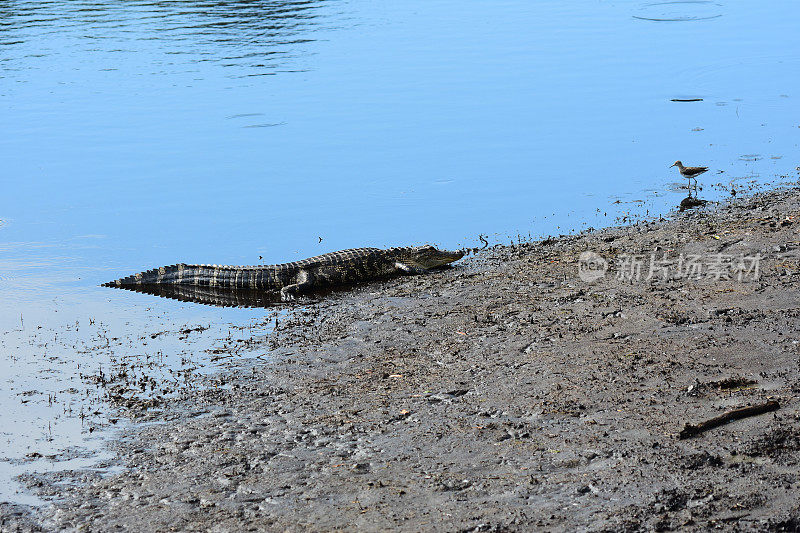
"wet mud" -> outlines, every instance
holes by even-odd
[[[708,206],[675,214],[673,218],[511,246],[493,246],[443,272],[371,284],[294,309],[269,333],[239,341],[260,348],[269,358],[238,359],[225,372],[195,378],[203,383],[182,397],[159,406],[159,422],[130,429],[114,446],[122,473],[76,471],[29,475],[22,481],[51,505],[38,509],[2,506],[2,529],[108,531],[362,530],[366,531],[697,530],[791,531],[800,528],[800,420],[798,416],[800,381],[800,189],[789,189],[740,198],[711,210]],[[682,441],[680,430],[730,411],[775,401],[780,408],[731,421]],[[242,349],[229,341],[224,349]]]

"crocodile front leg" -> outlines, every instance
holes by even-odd
[[[418,275],[427,273],[429,269],[426,269],[420,265],[412,262],[404,262],[396,261],[395,266],[398,270],[403,272],[407,274]]]

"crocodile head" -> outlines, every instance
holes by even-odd
[[[464,256],[464,251],[456,251],[440,250],[430,245],[405,248],[401,254],[400,260],[414,265],[426,270],[441,267],[458,260]]]

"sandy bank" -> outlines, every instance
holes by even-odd
[[[771,192],[718,208],[681,214],[670,220],[488,251],[440,274],[377,283],[310,306],[261,341],[275,363],[247,362],[183,404],[173,406],[168,423],[141,429],[118,444],[127,472],[103,479],[90,476],[65,492],[42,477],[38,491],[64,497],[51,508],[29,519],[4,512],[5,523],[26,528],[152,531],[335,530],[474,531],[694,529],[793,530],[800,527],[800,426],[797,395],[800,390],[800,190]],[[739,420],[686,440],[677,439],[682,426],[769,400],[778,400],[780,410]],[[584,258],[583,280],[577,267]]]

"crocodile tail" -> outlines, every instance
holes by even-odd
[[[182,263],[152,269],[102,284],[102,286],[109,287],[127,287],[158,284],[173,283],[180,283],[182,279],[191,275],[192,267]]]
[[[221,265],[189,265],[181,263],[174,265],[166,266],[145,271],[104,284],[104,286],[120,288],[135,288],[151,285],[179,285],[206,286],[224,288],[268,290],[278,290],[285,285],[274,269],[267,267],[260,268],[254,267],[241,267]]]

